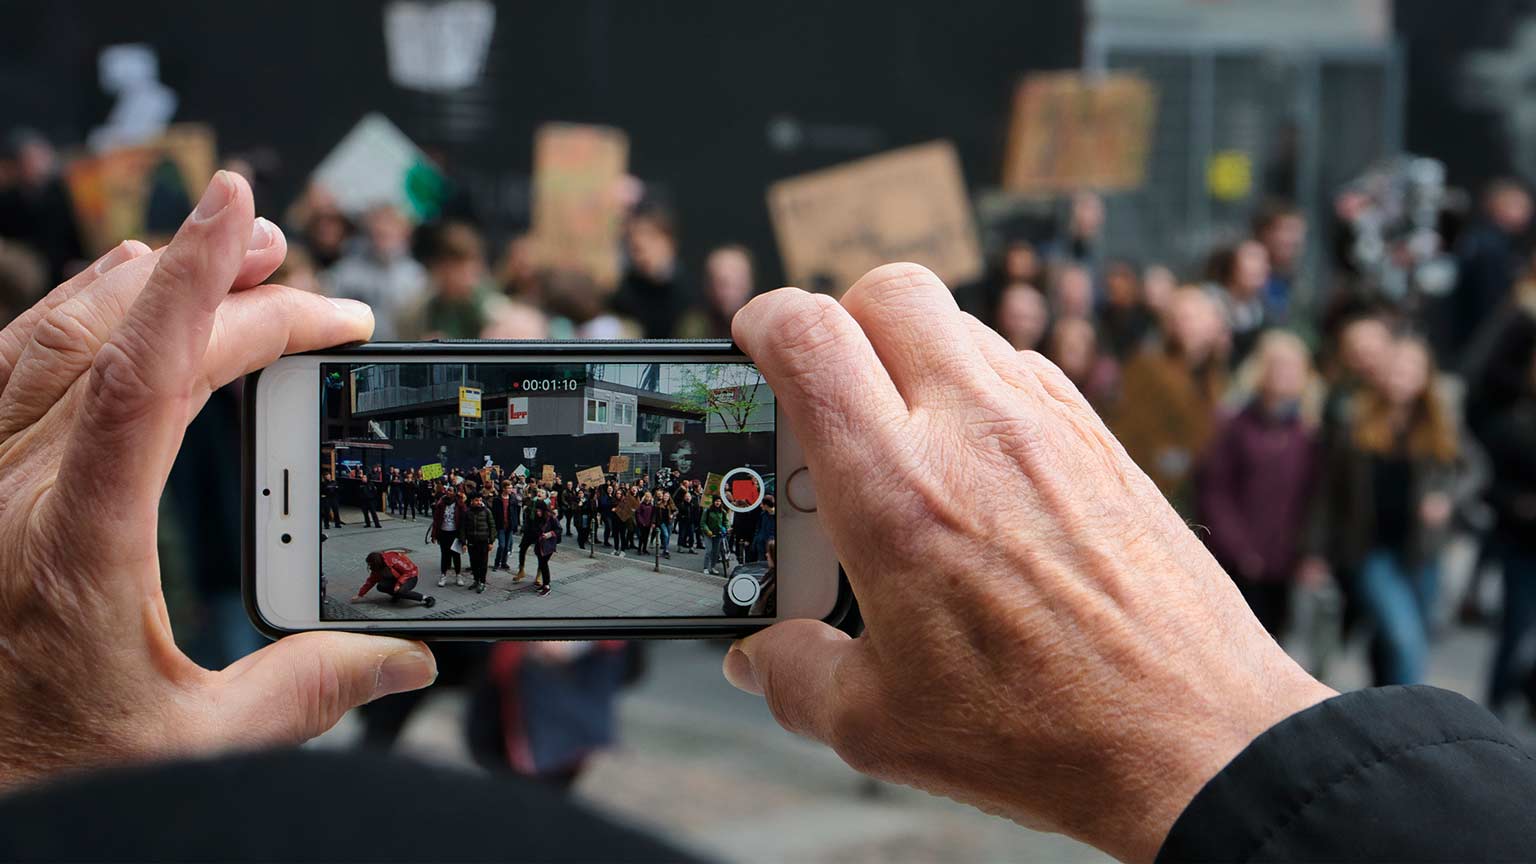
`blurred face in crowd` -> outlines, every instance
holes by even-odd
[[[481,338],[496,339],[542,339],[549,338],[549,319],[538,307],[526,302],[509,300],[496,305],[481,334]]]
[[[1392,347],[1392,336],[1385,323],[1376,318],[1362,318],[1347,325],[1340,334],[1340,359],[1345,369],[1351,374],[1364,380],[1375,380],[1384,369]]]
[[[1137,273],[1134,267],[1124,261],[1116,261],[1109,264],[1105,272],[1105,283],[1106,299],[1109,305],[1119,308],[1128,308],[1136,305],[1140,299],[1140,292]]]
[[[1235,250],[1229,289],[1232,294],[1241,299],[1250,299],[1258,297],[1270,275],[1270,269],[1268,252],[1263,245],[1255,241],[1247,241],[1238,245]]]
[[[1261,347],[1262,369],[1259,385],[1259,393],[1262,400],[1271,407],[1296,403],[1304,393],[1310,373],[1310,359],[1305,345],[1298,339],[1288,334],[1275,333],[1266,338]]]
[[[1167,328],[1174,347],[1188,360],[1194,364],[1202,363],[1211,357],[1223,336],[1223,324],[1218,311],[1209,297],[1202,291],[1196,288],[1184,288],[1176,291],[1170,303]]]
[[[1038,256],[1033,246],[1027,242],[1015,241],[1008,246],[1005,252],[1003,262],[1003,271],[1005,279],[1009,282],[1019,281],[1032,282],[1038,279],[1040,266]]]
[[[1290,272],[1294,270],[1300,259],[1304,249],[1307,231],[1307,222],[1300,214],[1287,212],[1278,216],[1266,226],[1262,235],[1258,238],[1268,251],[1271,266],[1275,269],[1284,272]]]
[[[1096,238],[1101,231],[1105,220],[1105,211],[1102,198],[1095,192],[1078,192],[1072,198],[1070,228],[1073,237],[1085,239]]]
[[[473,257],[454,257],[438,261],[433,265],[431,276],[439,294],[445,298],[459,300],[466,299],[472,295],[475,288],[486,274],[483,261]]]
[[[25,186],[37,186],[46,182],[54,176],[56,164],[56,154],[51,144],[44,139],[37,137],[29,137],[17,150],[15,163],[16,167],[16,181]]]
[[[1092,325],[1084,319],[1071,318],[1059,320],[1053,328],[1050,349],[1051,358],[1072,381],[1082,381],[1088,378],[1092,372],[1096,357],[1096,337]]]
[[[1510,234],[1521,234],[1529,227],[1532,216],[1532,200],[1530,194],[1522,187],[1513,183],[1501,183],[1494,187],[1488,194],[1485,206],[1490,220],[1501,229]]]
[[[726,318],[731,317],[746,304],[752,295],[753,287],[752,265],[749,257],[743,250],[733,247],[725,247],[713,251],[705,261],[705,286],[706,298],[711,307]]]
[[[349,228],[344,216],[336,211],[315,212],[309,219],[305,232],[308,245],[318,254],[331,258],[338,256],[347,238]]]
[[[1067,265],[1060,269],[1052,283],[1052,295],[1051,300],[1055,316],[1063,318],[1090,318],[1093,312],[1093,287],[1091,278],[1087,269],[1077,265]]]
[[[411,228],[409,221],[393,206],[385,205],[372,208],[365,217],[365,229],[372,249],[378,254],[385,257],[393,257],[405,254],[408,250]]]
[[[674,239],[666,228],[654,218],[647,216],[636,216],[630,220],[626,236],[626,244],[630,259],[637,270],[651,279],[660,281],[671,277],[674,268],[676,252]]]
[[[1038,346],[1045,332],[1048,318],[1046,304],[1041,293],[1028,284],[1018,283],[1008,287],[1000,298],[997,319],[1000,333],[1018,350],[1034,349]]]
[[[1141,287],[1142,301],[1146,307],[1156,313],[1161,313],[1167,308],[1178,286],[1176,277],[1168,267],[1161,265],[1151,265],[1143,272]]]
[[[509,239],[504,250],[498,271],[499,281],[509,293],[522,294],[531,293],[537,288],[535,256],[531,238],[525,234],[518,234]]]
[[[1429,384],[1431,366],[1429,353],[1425,344],[1415,339],[1397,339],[1390,346],[1390,361],[1388,367],[1384,370],[1382,388],[1387,399],[1394,407],[1407,407],[1421,396]]]

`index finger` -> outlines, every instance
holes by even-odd
[[[861,451],[860,443],[872,433],[907,420],[907,406],[860,326],[834,298],[786,287],[755,298],[736,314],[731,325],[734,339],[757,365],[789,420],[806,453],[820,485],[847,473],[848,461]]]

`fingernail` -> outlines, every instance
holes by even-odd
[[[431,685],[437,676],[437,664],[430,653],[418,648],[387,656],[380,665],[373,698],[419,689]]]
[[[269,221],[263,217],[257,217],[254,221],[250,240],[246,252],[255,252],[265,250],[273,244],[277,235],[275,226]]]
[[[740,690],[757,695],[764,695],[759,684],[750,660],[745,653],[733,645],[727,654],[723,664],[723,673],[728,682]]]
[[[137,256],[138,252],[138,246],[127,241],[123,241],[99,259],[94,267],[94,271],[99,275]]]
[[[350,317],[372,317],[371,306],[364,302],[346,298],[327,298],[333,306],[343,313]]]
[[[235,187],[227,171],[219,170],[212,178],[191,216],[192,221],[199,222],[207,221],[223,210],[234,199]]]

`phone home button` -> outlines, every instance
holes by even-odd
[[[813,480],[807,467],[801,466],[790,474],[785,484],[785,497],[790,506],[797,511],[805,513],[814,513],[817,509],[816,491]]]

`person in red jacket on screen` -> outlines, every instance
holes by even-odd
[[[435,605],[435,597],[422,595],[414,590],[418,580],[418,567],[407,555],[399,551],[391,550],[380,552],[376,551],[368,554],[365,559],[369,572],[369,576],[351,602],[360,602],[370,589],[374,588],[396,600],[414,600],[429,608]]]

